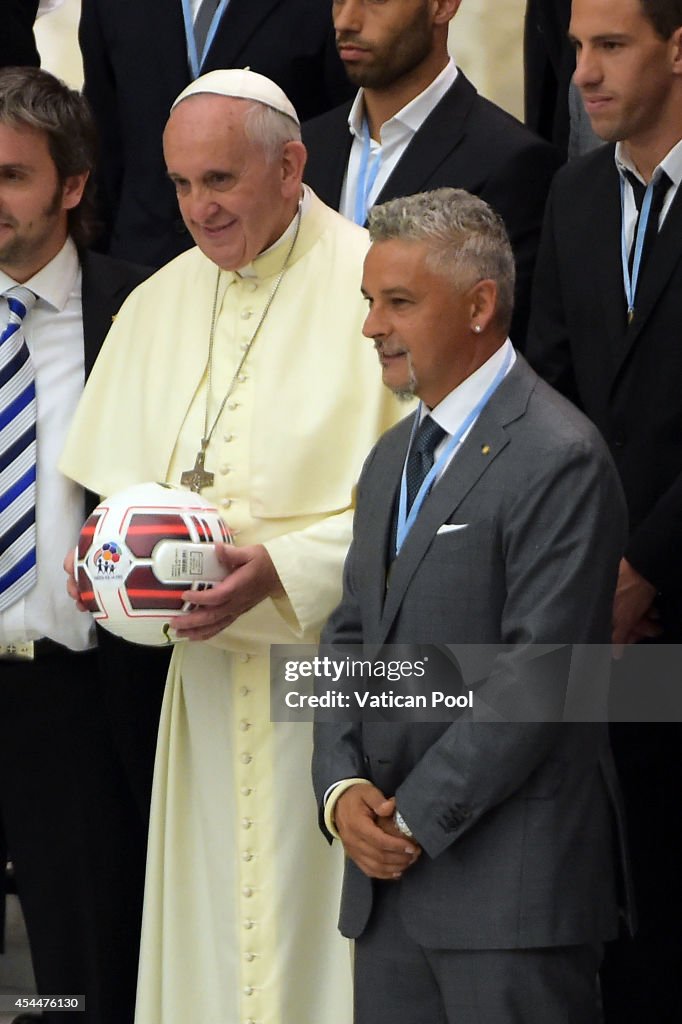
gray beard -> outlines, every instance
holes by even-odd
[[[402,387],[390,389],[400,402],[410,402],[415,396],[418,383],[413,367],[411,359],[411,353],[407,352],[406,356],[409,372],[408,382]]]

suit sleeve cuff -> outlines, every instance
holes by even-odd
[[[327,829],[331,835],[340,840],[340,836],[336,828],[334,820],[334,814],[336,805],[339,799],[348,789],[357,784],[370,784],[368,779],[359,777],[342,780],[330,787],[324,797],[324,822]]]

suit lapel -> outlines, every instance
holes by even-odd
[[[614,358],[613,371],[615,377],[624,363],[652,313],[675,268],[679,264],[682,252],[680,241],[682,234],[682,188],[678,188],[675,197],[652,250],[650,260],[644,268],[639,289],[635,299],[635,316],[632,323],[626,329]]]
[[[393,198],[415,193],[426,186],[435,169],[456,149],[464,136],[466,121],[477,94],[475,89],[460,71],[454,84],[429,115],[410,143],[376,199],[377,204]],[[334,121],[329,120],[323,158],[315,160],[314,175],[319,193],[338,210],[353,138],[346,124],[352,104],[348,103],[334,111]]]
[[[332,208],[338,210],[353,138],[348,126],[348,118],[352,104],[348,103],[323,116],[325,127],[325,140],[324,149],[315,143],[311,163],[311,169],[316,191]],[[306,133],[305,126],[303,130],[304,142]]]
[[[585,210],[585,220],[579,223],[578,230],[582,236],[579,240],[581,250],[584,254],[584,261],[579,270],[580,278],[585,284],[587,296],[591,296],[592,315],[599,324],[605,342],[602,348],[604,372],[610,374],[615,355],[621,346],[626,322],[626,314],[621,256],[621,212],[619,182],[613,155],[613,146],[604,151],[605,160],[594,171],[595,177],[590,191],[592,198]],[[598,211],[598,225],[595,229],[595,211]]]
[[[83,250],[79,255],[82,269],[82,304],[85,368],[85,376],[88,377],[100,348],[112,323],[112,310],[117,308],[114,294],[117,290],[111,286],[110,274],[104,272],[105,268],[101,268],[102,272],[97,273],[97,255]]]
[[[86,250],[79,250],[79,256],[82,272],[82,306],[85,364],[85,373],[87,378],[111,326],[115,314],[131,292],[154,271],[150,268],[144,268],[136,265],[115,260],[107,256]]]
[[[202,72],[218,67],[225,68],[240,66],[239,57],[260,25],[269,15],[272,10],[283,1],[281,0],[231,0],[224,14],[206,58]]]
[[[385,598],[387,576],[391,571],[392,553],[389,548],[394,542],[394,518],[398,489],[414,417],[412,414],[396,430],[389,447],[381,461],[381,473],[376,475],[367,505],[371,518],[366,544],[360,555],[368,568],[364,575],[367,581],[367,610],[369,622],[380,623]]]
[[[85,250],[79,250],[82,275],[82,305],[85,379],[87,379],[111,325],[114,311],[118,309],[131,290],[144,279],[144,271],[129,264],[119,264],[108,257]],[[97,505],[99,497],[86,490],[84,510],[88,512]]]
[[[387,200],[421,191],[428,182],[434,171],[459,145],[465,133],[466,121],[477,94],[475,89],[459,70],[456,80],[442,99],[431,112],[409,144],[375,202],[381,203]]]
[[[392,566],[381,618],[381,638],[385,641],[413,576],[431,544],[439,527],[451,516],[490,465],[496,456],[508,442],[503,430],[498,426],[484,428],[483,415],[467,440],[427,499]],[[481,437],[485,437],[485,443],[490,445],[491,451],[488,455],[481,454]]]
[[[162,48],[164,55],[161,72],[166,82],[166,87],[163,91],[173,98],[188,85],[191,79],[182,6],[180,2],[170,4],[165,0],[147,0],[138,6],[142,8],[132,24],[125,23],[129,31],[139,31],[147,41],[152,35],[157,45]],[[148,82],[145,87],[162,89],[160,84]],[[157,68],[155,63],[153,74],[157,75]]]
[[[518,354],[516,363],[485,408],[459,451],[427,498],[417,519],[392,567],[380,622],[380,642],[385,642],[413,576],[432,543],[438,529],[455,511],[509,442],[505,426],[524,413],[537,377]],[[400,468],[406,453],[403,449]]]

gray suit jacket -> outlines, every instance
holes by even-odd
[[[343,600],[324,629],[323,644],[359,643],[374,651],[386,643],[433,644],[511,644],[512,651],[498,658],[487,683],[497,695],[522,694],[531,685],[528,664],[529,645],[608,643],[613,587],[625,533],[624,503],[615,470],[599,434],[576,409],[552,390],[519,358],[429,496],[385,583],[395,495],[408,443],[412,418],[385,434],[369,456],[359,483],[354,538],[345,567]],[[614,936],[617,929],[614,841],[610,825],[616,796],[605,725],[476,721],[467,713],[453,723],[316,723],[313,774],[319,805],[328,786],[343,778],[367,777],[396,802],[425,853],[401,880],[402,915],[407,930],[422,945],[439,948],[518,948],[581,943]],[[339,924],[344,935],[361,935],[372,907],[372,882],[348,861]],[[445,523],[465,525],[462,529],[437,533]]]

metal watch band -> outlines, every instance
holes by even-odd
[[[396,809],[394,813],[393,820],[395,826],[402,834],[408,838],[413,838],[413,834],[399,810]]]

